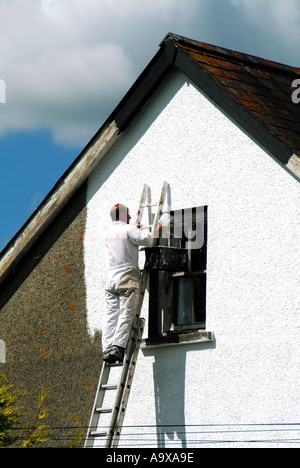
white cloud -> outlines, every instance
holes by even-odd
[[[150,2],[140,0],[0,0],[0,78],[6,82],[6,104],[0,106],[0,136],[11,130],[37,129],[46,128],[51,130],[56,141],[65,144],[85,145],[108,116],[142,70],[158,50],[158,44],[169,31],[187,36],[197,40],[210,42],[254,54],[257,49],[250,46],[256,41],[261,56],[272,49],[277,51],[281,46],[285,57],[287,48],[299,35],[300,14],[298,0],[210,0],[154,0]],[[252,26],[247,37],[247,26],[250,22]],[[252,34],[257,27],[257,34]]]
[[[103,107],[107,114],[109,103],[114,101],[115,93],[129,86],[133,78],[131,63],[120,46],[112,44],[97,44],[92,46],[78,45],[69,48],[45,50],[43,54],[39,54],[29,61],[21,61],[14,65],[8,87],[11,86],[11,100],[13,107],[18,112],[17,119],[13,121],[17,127],[21,125],[27,128],[33,128],[37,126],[44,126],[53,128],[55,139],[68,142],[75,139],[75,143],[81,141],[89,130],[94,125],[100,126],[100,120],[103,115]],[[66,133],[64,139],[64,128],[66,124]],[[73,133],[68,129],[73,125]],[[23,109],[18,103],[23,103]],[[12,113],[11,117],[17,118]],[[9,105],[9,95],[7,99]]]
[[[252,23],[257,25],[259,30],[274,34],[274,40],[277,36],[277,39],[293,46],[297,47],[297,42],[300,38],[300,1],[298,0],[231,0],[234,6],[244,8],[247,16]]]
[[[104,113],[107,114],[109,102],[113,102],[116,95],[126,90],[134,79],[133,64],[120,44],[114,42],[100,34],[91,34],[90,29],[97,11],[90,11],[91,17],[82,22],[81,13],[88,16],[83,5],[97,2],[65,2],[69,8],[58,8],[59,2],[41,2],[37,0],[26,1],[13,0],[0,2],[0,36],[1,78],[5,80],[7,88],[7,103],[0,116],[0,129],[2,133],[10,129],[33,129],[39,127],[49,127],[53,130],[55,138],[61,142],[78,144],[93,133],[102,122]],[[76,16],[71,7],[77,4]],[[66,123],[66,132],[63,130]]]
[[[9,130],[45,128],[51,128],[57,141],[68,144],[83,144],[100,126],[141,71],[140,66],[146,65],[158,48],[158,43],[166,33],[166,24],[172,18],[189,17],[193,11],[185,12],[184,3],[180,0],[153,0],[149,2],[141,0],[51,0],[0,0],[0,54],[1,60],[0,77],[5,80],[7,87],[7,103],[0,115],[0,135]],[[196,0],[186,0],[191,6],[196,4]],[[139,41],[140,37],[147,38],[144,43]],[[154,38],[155,33],[159,35],[156,42]]]

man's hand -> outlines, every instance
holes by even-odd
[[[157,239],[162,232],[163,226],[160,224],[158,224],[153,234],[153,238],[156,239]]]
[[[153,234],[153,238],[156,239],[158,238],[161,233],[162,233],[163,227],[161,224],[158,224]],[[134,227],[135,226],[139,229],[141,229],[141,224],[139,223],[134,223]]]

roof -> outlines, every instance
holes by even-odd
[[[179,49],[184,52],[210,77],[227,93],[255,118],[265,128],[295,154],[300,155],[300,105],[296,105],[292,100],[293,89],[292,84],[295,79],[300,78],[300,68],[292,67],[256,57],[176,36],[170,35],[170,40],[175,40]]]
[[[187,76],[218,106],[253,138],[285,169],[293,176],[300,180],[300,106],[292,102],[292,84],[295,79],[300,78],[300,68],[296,68],[200,42],[169,33],[161,43],[157,53],[121,101],[88,144],[79,155],[33,214],[0,254],[0,284],[65,205],[78,188],[83,184],[95,167],[138,113],[170,70],[174,67],[179,69]]]

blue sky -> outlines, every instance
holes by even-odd
[[[0,252],[22,226],[102,124],[156,52],[162,39],[169,31],[201,41],[300,67],[300,0],[178,0],[82,0],[0,0]],[[3,81],[6,86],[4,103],[3,94]]]
[[[51,189],[55,183],[71,164],[78,154],[79,148],[68,149],[53,143],[51,132],[44,130],[11,132],[0,139],[1,163],[0,181],[1,185],[1,205],[0,210],[1,216],[0,249],[4,247],[16,233],[42,201],[45,196]]]

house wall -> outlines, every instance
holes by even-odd
[[[85,233],[86,213],[86,185],[84,185],[69,202],[10,275],[1,286],[0,299],[0,374],[4,374],[16,390],[24,390],[30,394],[21,402],[27,407],[33,410],[25,421],[31,427],[37,411],[38,397],[42,386],[51,389],[44,403],[44,407],[48,412],[49,416],[46,421],[52,428],[53,432],[45,447],[69,447],[78,427],[88,422],[98,381],[101,364],[101,341],[98,334],[91,339],[87,332],[85,289],[83,259],[83,241]]]
[[[297,327],[299,308],[299,232],[300,198],[299,183],[213,104],[201,91],[180,72],[175,71],[168,76],[145,107],[89,178],[87,193],[87,217],[84,241],[86,294],[88,329],[91,339],[102,327],[106,270],[104,242],[105,232],[110,221],[109,210],[116,202],[127,204],[134,214],[144,182],[151,186],[153,201],[158,198],[163,181],[167,180],[171,187],[172,209],[208,205],[207,310],[207,330],[214,333],[213,343],[192,343],[188,345],[146,349],[141,350],[125,420],[121,446],[184,446],[218,447],[226,445],[235,446],[254,446],[248,440],[257,440],[255,446],[283,446],[293,446],[292,440],[297,438],[292,426],[283,425],[299,421],[297,402],[299,387],[297,381],[299,358]],[[147,320],[147,296],[142,311]]]

